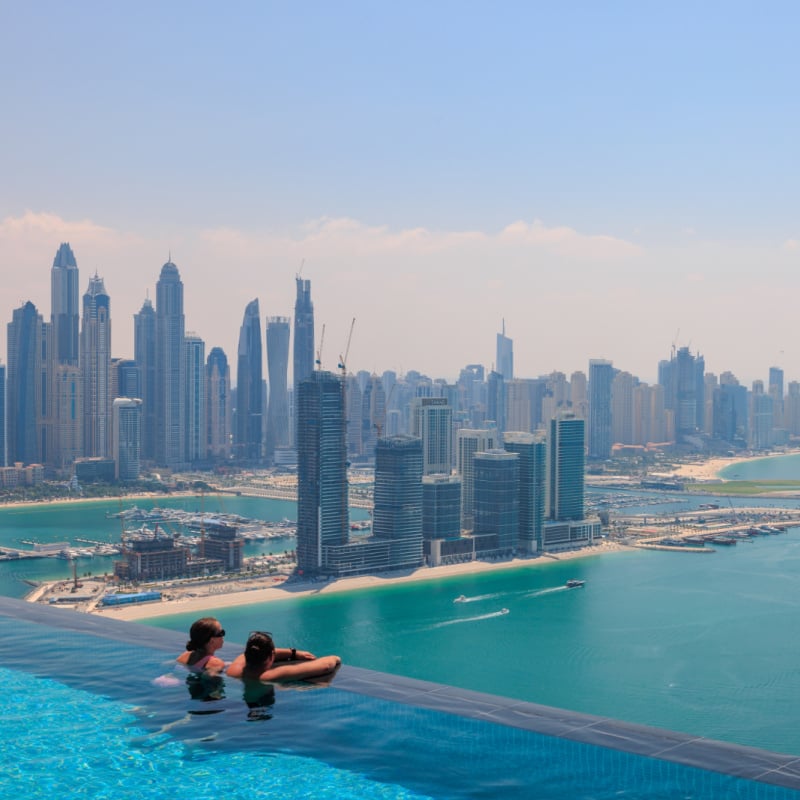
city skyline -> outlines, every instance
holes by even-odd
[[[312,280],[318,334],[326,326],[323,366],[334,370],[353,317],[357,318],[348,365],[353,371],[416,370],[452,380],[465,363],[493,364],[502,319],[514,344],[514,372],[520,377],[587,369],[588,359],[605,359],[651,383],[673,344],[702,353],[711,372],[732,371],[747,385],[779,365],[790,379],[800,376],[800,351],[794,343],[791,314],[778,300],[800,289],[797,165],[791,137],[799,111],[790,101],[797,58],[792,35],[800,8],[775,2],[758,14],[748,5],[643,7],[621,3],[563,8],[535,3],[502,7],[409,4],[401,8],[313,5],[310,14],[276,4],[242,4],[221,14],[186,4],[124,8],[15,7],[0,30],[0,77],[7,123],[0,132],[0,280],[5,318],[29,299],[48,319],[49,267],[59,242],[70,242],[84,277],[100,273],[114,305],[114,357],[133,357],[132,317],[153,294],[160,264],[174,259],[185,286],[186,327],[233,358],[241,309],[258,296],[264,316],[292,316],[294,275]]]

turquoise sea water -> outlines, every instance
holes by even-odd
[[[709,555],[632,551],[561,562],[538,560],[535,565],[476,575],[288,600],[227,610],[219,614],[229,634],[224,656],[232,659],[251,629],[272,629],[280,643],[304,647],[320,653],[337,652],[350,664],[771,749],[800,754],[800,595],[800,529],[785,535],[759,538]],[[114,504],[0,510],[0,543],[14,544],[14,539],[71,540],[74,535],[102,539],[119,521],[105,519],[105,510],[117,511]],[[61,575],[42,574],[37,577],[68,577],[70,565],[50,559],[0,565],[0,593],[21,597],[28,588],[21,578],[61,570]],[[236,507],[226,499],[226,510],[266,518],[273,501],[240,498]],[[157,619],[150,623],[186,631],[194,615]],[[274,519],[294,516],[294,504],[277,504]],[[587,580],[585,589],[566,590],[563,583],[571,576]],[[110,559],[104,561],[96,571],[110,570]],[[470,602],[452,602],[463,593]]]
[[[787,479],[800,480],[800,453],[781,456],[775,456],[756,459],[731,465],[720,471],[720,477],[727,479],[747,480]]]

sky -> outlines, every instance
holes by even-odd
[[[133,315],[154,291],[161,267],[171,256],[184,281],[186,327],[234,359],[246,303],[258,297],[262,316],[293,316],[296,274],[311,281],[322,367],[335,370],[355,317],[347,367],[352,371],[415,370],[452,380],[467,363],[492,366],[501,325],[514,341],[515,377],[588,370],[589,358],[603,358],[651,383],[674,345],[704,354],[707,371],[731,371],[747,385],[780,365],[789,380],[800,380],[800,346],[795,330],[800,254],[800,104],[797,100],[799,4],[775,2],[415,2],[191,2],[0,2],[0,322],[29,299],[50,319],[50,269],[60,242],[71,242],[81,273],[81,294],[96,271],[111,297],[114,356],[133,357]],[[0,354],[5,354],[6,325],[0,325]]]

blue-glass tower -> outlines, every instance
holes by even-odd
[[[548,453],[549,493],[548,514],[549,519],[557,521],[569,521],[582,520],[585,515],[584,493],[585,473],[584,420],[576,417],[572,414],[565,413],[551,420]]]
[[[250,462],[260,461],[262,454],[263,422],[263,359],[259,303],[255,298],[246,307],[240,333],[238,349],[236,403],[235,452],[238,460]]]

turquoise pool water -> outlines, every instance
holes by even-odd
[[[239,682],[229,681],[216,701],[193,699],[169,652],[113,638],[103,620],[86,620],[91,633],[26,622],[0,614],[0,632],[4,645],[0,678],[6,691],[0,791],[5,797],[153,798],[214,796],[234,800],[263,797],[300,798],[534,798],[697,798],[763,798],[767,800],[798,800],[799,792],[515,728],[330,687],[280,688],[258,709],[244,703]],[[56,624],[71,612],[51,611]]]

